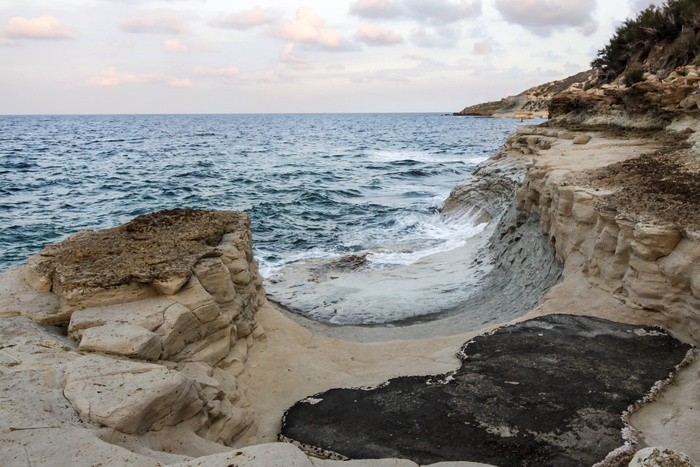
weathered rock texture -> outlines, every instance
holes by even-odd
[[[228,445],[235,443],[247,430],[254,436],[254,415],[234,379],[243,372],[248,349],[264,332],[256,325],[255,314],[265,298],[252,249],[248,216],[239,212],[212,212],[177,209],[141,216],[122,226],[101,231],[82,231],[61,242],[48,246],[38,255],[31,258],[24,270],[24,280],[16,278],[16,289],[33,288],[38,294],[54,294],[55,300],[45,300],[46,307],[27,306],[20,299],[2,313],[21,314],[39,323],[67,326],[69,338],[79,344],[70,350],[71,362],[56,371],[63,371],[63,392],[84,420],[127,434],[142,434],[185,423],[204,439]]]
[[[627,86],[623,84],[623,75],[614,82],[582,92],[562,93],[553,97],[549,106],[550,119],[557,124],[569,123],[584,124],[609,124],[627,127],[660,129],[680,120],[692,119],[691,123],[696,124],[700,110],[698,106],[700,102],[700,67],[689,65],[677,69],[664,78],[647,72],[643,81]]]
[[[555,95],[566,92],[582,91],[586,86],[595,82],[598,73],[594,70],[588,70],[561,80],[554,81],[533,87],[515,96],[511,96],[498,101],[479,104],[467,107],[454,115],[477,116],[513,117],[521,118],[547,117],[549,103]]]
[[[696,343],[700,341],[700,239],[697,205],[700,188],[697,177],[700,172],[686,151],[685,156],[661,154],[657,157],[644,156],[596,170],[588,175],[559,180],[560,174],[545,165],[531,168],[525,181],[517,194],[519,208],[538,213],[541,224],[560,258],[565,261],[573,255],[580,255],[584,262],[584,270],[589,281],[616,295],[630,306],[662,313],[666,318],[666,325]],[[678,170],[663,170],[671,160]],[[612,177],[615,183],[608,183]]]
[[[564,315],[550,315],[503,328],[469,341],[461,350],[462,367],[453,373],[428,377],[405,377],[393,379],[375,389],[336,389],[301,400],[286,413],[281,436],[318,454],[351,458],[398,457],[421,463],[448,461],[476,461],[502,466],[539,465],[562,466],[589,466],[601,461],[626,442],[635,443],[632,434],[624,431],[623,412],[647,394],[657,381],[664,380],[684,361],[691,346],[681,343],[659,329],[625,325],[593,318]],[[631,447],[624,456],[621,451],[614,454],[629,461],[634,451]]]

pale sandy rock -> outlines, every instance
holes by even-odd
[[[75,360],[66,366],[64,393],[67,398],[84,419],[113,428],[124,433],[140,433],[178,424],[195,416],[203,408],[203,402],[198,397],[196,383],[179,372],[157,365],[112,359],[96,355],[90,355]]]
[[[694,467],[697,465],[685,454],[662,447],[651,447],[639,450],[630,463],[628,467]]]
[[[176,294],[189,279],[189,275],[183,275],[179,277],[173,277],[165,279],[156,279],[151,282],[151,286],[159,293],[163,295],[172,295]]]
[[[84,329],[100,326],[110,323],[119,324],[129,324],[138,326],[153,332],[165,323],[165,311],[177,303],[167,297],[161,296],[138,301],[83,309],[75,312],[71,316],[68,331],[71,338],[79,340]]]
[[[258,467],[262,466],[271,467],[313,467],[311,460],[300,450],[291,444],[281,443],[272,443],[253,446],[228,452],[200,458],[184,463],[170,465],[169,467],[216,467],[228,465],[234,465],[238,467]]]
[[[106,325],[84,329],[80,343],[80,350],[103,352],[143,360],[158,360],[163,352],[160,336],[142,327],[130,324],[122,324],[110,323]]]
[[[661,257],[671,253],[681,240],[682,236],[678,228],[673,226],[652,224],[636,223],[634,230],[634,240],[631,245],[634,253],[641,258],[648,261],[654,261]]]
[[[97,437],[92,429],[64,426],[57,428],[42,428],[6,433],[0,433],[0,461],[3,467],[24,467],[37,466],[48,467],[66,465],[78,467],[115,466],[152,467],[156,465],[154,459],[104,441]]]
[[[221,260],[217,258],[208,258],[199,262],[195,268],[195,274],[203,287],[209,294],[213,296],[217,303],[223,304],[233,301],[236,292],[231,281],[231,276],[228,270]]]
[[[592,137],[589,135],[577,135],[573,140],[573,144],[581,145],[585,145],[586,144],[590,141]]]
[[[696,442],[697,438],[690,434],[700,433],[700,367],[700,359],[696,359],[683,371],[678,374],[674,383],[667,387],[656,399],[653,404],[646,405],[633,414],[630,419],[631,423],[639,432],[639,436],[642,446],[662,446],[685,453],[700,466],[700,445]]]
[[[68,321],[70,314],[61,310],[58,298],[53,294],[47,291],[37,291],[30,286],[25,279],[26,267],[20,267],[11,268],[0,276],[0,316],[8,316],[21,315],[43,324],[60,324]]]
[[[188,344],[201,341],[206,335],[206,330],[188,308],[178,303],[174,303],[164,311],[164,322],[155,332],[161,337],[163,349],[162,359],[167,359],[181,352]]]

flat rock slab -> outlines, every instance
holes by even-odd
[[[333,389],[298,402],[286,412],[280,437],[325,456],[355,459],[395,457],[409,459],[421,465],[445,461],[471,461],[503,466],[589,466],[605,459],[608,454],[624,445],[622,415],[630,406],[647,395],[658,381],[668,379],[692,347],[676,340],[660,329],[622,324],[595,318],[567,315],[549,315],[502,328],[466,343],[459,354],[464,364],[453,373],[435,376],[399,377],[373,389]]]

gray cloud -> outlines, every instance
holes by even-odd
[[[454,3],[449,0],[404,0],[404,5],[409,17],[420,22],[426,21],[432,24],[450,24],[465,19],[476,17],[480,15],[482,7],[481,0],[462,0],[458,3]]]
[[[449,24],[469,18],[480,16],[482,9],[481,0],[358,0],[351,5],[350,12],[363,18],[374,19],[408,18],[423,24],[441,25]]]
[[[459,30],[454,27],[446,26],[439,28],[430,28],[420,27],[413,30],[411,36],[411,42],[418,47],[431,48],[451,48],[457,45],[460,37]]]
[[[402,15],[403,9],[398,0],[358,0],[351,5],[350,10],[351,13],[363,18],[372,19],[388,19],[398,17]]]
[[[495,7],[508,22],[520,25],[534,34],[544,37],[551,35],[554,30],[573,27],[578,28],[585,34],[589,34],[597,27],[592,16],[596,6],[596,0],[571,1],[567,0],[495,0]]]
[[[177,12],[165,9],[159,9],[147,14],[130,16],[119,21],[119,25],[123,31],[134,33],[182,34],[189,33],[189,28]]]
[[[260,26],[269,25],[275,23],[280,15],[278,11],[273,9],[264,9],[256,5],[253,9],[249,10],[222,16],[209,22],[210,25],[217,27],[227,28],[241,30],[245,30]]]

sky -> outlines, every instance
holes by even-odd
[[[654,2],[644,0],[19,0],[1,0],[0,7],[0,114],[264,113],[331,112],[454,112],[470,105],[520,93],[531,86],[566,77],[589,68],[599,49],[606,45],[618,24]]]

